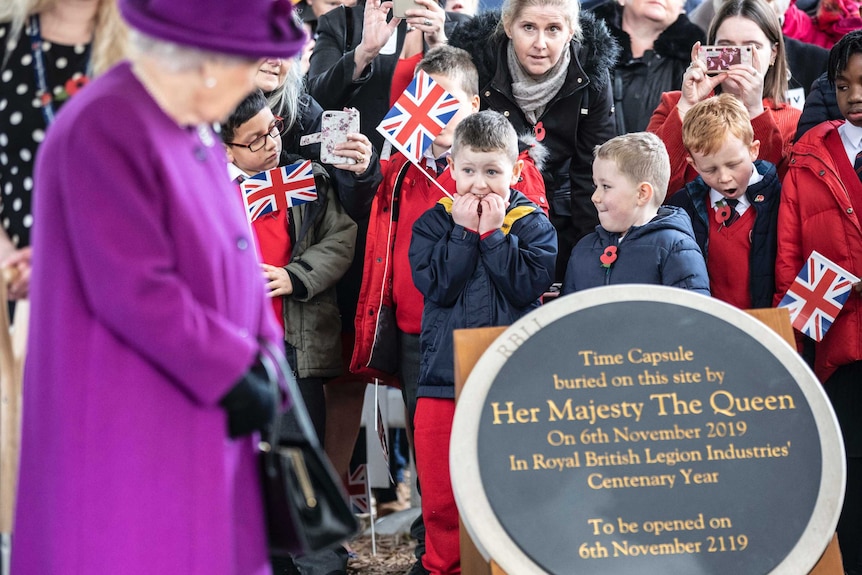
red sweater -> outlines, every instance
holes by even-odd
[[[698,172],[686,161],[688,153],[683,145],[682,136],[682,119],[676,108],[681,96],[680,91],[662,93],[660,104],[651,117],[647,130],[659,136],[665,144],[670,158],[671,173],[666,200],[676,192],[698,176]],[[755,139],[760,141],[759,159],[768,161],[777,167],[780,179],[784,176],[790,145],[795,134],[801,111],[787,104],[774,105],[769,99],[763,99],[765,111],[751,121]]]

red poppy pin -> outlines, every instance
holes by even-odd
[[[66,81],[63,87],[56,95],[54,99],[59,102],[65,101],[73,96],[89,83],[89,77],[80,73],[76,73],[73,77]],[[46,105],[46,103],[43,96],[43,105]]]
[[[607,246],[604,251],[600,257],[602,267],[609,268],[616,260],[618,256],[617,253],[617,246]]]
[[[727,203],[722,201],[721,205],[716,205],[715,219],[718,224],[723,224],[730,218],[731,214],[731,208]]]
[[[537,142],[541,142],[544,140],[546,133],[542,122],[538,122],[534,128],[534,132]]]
[[[755,203],[759,203],[764,201],[765,197],[761,194],[759,194],[755,196],[754,201]]]

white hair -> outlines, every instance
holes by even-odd
[[[232,65],[246,64],[254,59],[209,51],[156,38],[132,28],[129,31],[129,56],[132,61],[136,60],[143,55],[157,59],[164,70],[174,73],[200,69],[206,62],[217,62]]]

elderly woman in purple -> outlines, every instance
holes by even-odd
[[[260,371],[259,357],[262,341],[282,345],[264,289],[251,236],[226,173],[225,153],[210,125],[226,116],[252,88],[261,57],[289,57],[301,50],[304,35],[293,23],[289,0],[246,0],[241,5],[227,0],[120,0],[121,13],[134,30],[133,55],[82,90],[57,117],[37,156],[33,240],[32,319],[25,376],[22,454],[12,568],[14,574],[266,574],[270,572],[254,449],[257,431],[270,420],[275,399]]]

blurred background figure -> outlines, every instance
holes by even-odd
[[[682,13],[682,0],[609,0],[593,8],[594,15],[605,22],[622,49],[621,54],[612,72],[616,124],[618,134],[643,131],[659,102],[662,93],[680,89],[683,75],[690,61],[690,48],[694,43],[705,39],[705,34]]]
[[[252,90],[261,57],[298,55],[305,40],[287,0],[248,0],[241,6],[227,0],[121,0],[121,13],[134,29],[129,60],[117,65],[86,87],[59,113],[40,149],[35,170],[31,328],[25,370],[21,468],[11,571],[20,575],[66,573],[79,575],[160,573],[262,575],[270,573],[256,453],[257,432],[272,419],[277,397],[264,376],[260,356],[263,344],[281,346],[282,340],[264,289],[248,224],[237,206],[236,190],[227,177],[225,151],[210,125],[223,119]]]
[[[9,295],[12,300],[28,296],[30,272],[30,234],[33,222],[32,208],[33,166],[38,148],[59,109],[95,75],[102,73],[124,55],[126,38],[125,26],[119,16],[115,0],[6,0],[0,6],[0,191],[0,266],[15,268],[17,279],[10,284]]]

